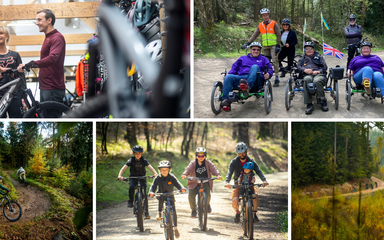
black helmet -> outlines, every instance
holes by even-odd
[[[159,164],[158,169],[163,168],[171,168],[171,163],[167,160],[162,160]]]
[[[356,19],[356,15],[354,14],[352,14],[348,17],[351,19]]]
[[[282,20],[282,24],[289,24],[290,26],[291,22],[288,18],[286,18]]]
[[[133,147],[132,150],[134,152],[143,152],[143,148],[139,145],[137,145]]]
[[[368,41],[365,41],[361,43],[360,46],[361,47],[366,46],[370,46],[368,47],[372,48],[372,43]]]
[[[315,44],[313,42],[309,41],[310,42],[306,42],[304,45],[304,48],[308,46],[314,48],[315,48]]]
[[[140,27],[146,24],[158,13],[156,5],[152,1],[148,0],[139,0],[135,2],[134,11],[134,24],[136,27]]]
[[[250,49],[251,47],[256,46],[260,48],[261,49],[262,48],[262,44],[261,44],[258,42],[252,42],[249,46]]]
[[[243,142],[241,142],[237,144],[236,147],[236,151],[238,154],[243,153],[247,151],[247,147],[245,143]]]
[[[198,153],[204,153],[205,158],[207,156],[207,152],[205,148],[203,147],[198,147],[195,152],[195,156],[197,157]]]

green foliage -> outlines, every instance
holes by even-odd
[[[92,170],[90,171],[83,171],[71,180],[70,180],[69,184],[68,193],[77,198],[85,200],[86,199],[92,199],[93,181],[93,177]]]
[[[276,222],[279,228],[279,232],[280,231],[283,233],[287,233],[288,231],[288,207],[287,210],[282,211],[277,213],[275,217]]]
[[[36,143],[32,152],[32,156],[29,161],[29,168],[30,172],[35,178],[39,178],[46,174],[48,170],[47,166],[46,165],[46,159],[44,155],[45,153],[45,149],[42,145],[42,143],[38,140]]]
[[[52,173],[53,177],[50,177],[50,183],[55,187],[65,190],[70,185],[70,181],[75,177],[72,176],[74,175],[69,173],[69,165],[65,166],[62,166],[58,169],[53,171]]]
[[[1,183],[0,181],[0,184],[7,188],[9,191],[8,196],[10,200],[18,200],[17,190],[15,188],[12,182],[6,173],[4,172],[0,169],[0,176],[4,177],[3,178]],[[2,191],[1,188],[0,191]]]

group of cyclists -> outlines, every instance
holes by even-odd
[[[130,167],[130,177],[135,176],[145,176],[146,172],[146,167],[151,170],[155,177],[149,191],[149,196],[153,197],[156,191],[159,193],[166,193],[173,192],[175,187],[183,193],[187,190],[179,181],[176,176],[171,173],[172,164],[167,160],[161,160],[158,166],[160,174],[157,174],[155,170],[143,156],[143,148],[140,146],[135,146],[132,150],[134,154],[121,169],[118,175],[118,179],[122,181],[124,179],[122,175],[127,168]],[[211,178],[211,176],[216,176],[218,180],[222,179],[220,173],[213,163],[207,158],[207,150],[203,147],[198,147],[195,152],[195,159],[190,162],[181,176],[182,180],[188,178],[187,187],[189,191],[189,203],[191,211],[191,218],[197,218],[196,197],[198,193],[198,186],[196,178]],[[263,187],[267,186],[268,182],[255,161],[247,155],[247,145],[241,142],[236,145],[237,157],[230,161],[225,187],[231,188],[230,183],[232,176],[236,184],[255,183],[255,172],[263,182]],[[232,189],[232,206],[235,212],[234,223],[240,223],[239,199],[239,195],[242,195],[238,188]],[[131,178],[129,184],[129,194],[128,207],[133,208],[134,190],[139,180],[146,190],[146,179],[137,179]],[[213,188],[213,180],[208,180],[202,184],[206,190],[208,202],[208,213],[212,213],[212,208],[210,203],[211,197],[211,192]],[[179,238],[180,234],[177,228],[177,215],[175,205],[174,196],[171,196],[171,205],[173,209],[174,227],[175,238]],[[258,222],[257,212],[258,200],[257,190],[255,186],[252,190],[254,210],[254,222]],[[155,219],[162,220],[162,211],[165,199],[161,196],[159,199],[158,212]],[[148,201],[146,201],[145,212],[146,219],[150,219],[148,208]],[[145,199],[147,197],[145,192]]]
[[[283,19],[281,32],[277,22],[270,19],[270,12],[267,8],[263,8],[260,12],[263,20],[258,26],[248,42],[241,46],[242,49],[249,47],[250,53],[245,56],[241,56],[234,64],[224,79],[221,107],[224,111],[231,111],[230,107],[231,103],[228,99],[228,93],[235,87],[242,85],[242,89],[243,95],[247,95],[252,88],[256,91],[261,91],[264,79],[271,78],[275,73],[275,78],[274,87],[278,87],[280,81],[277,75],[280,67],[282,70],[281,78],[292,68],[295,54],[295,45],[298,43],[296,33],[291,28],[291,22],[288,18]],[[356,16],[352,13],[349,17],[350,24],[345,28],[345,35],[348,45],[347,78],[353,78],[358,88],[364,88],[367,94],[371,95],[372,86],[380,89],[382,93],[384,89],[384,64],[380,57],[371,54],[372,43],[368,41],[364,41],[357,46],[362,38],[362,27],[356,24]],[[305,80],[303,85],[304,103],[307,105],[305,113],[310,115],[314,110],[314,106],[312,102],[312,96],[315,92],[321,105],[321,110],[325,112],[328,111],[327,102],[324,92],[324,87],[327,83],[327,65],[324,58],[319,52],[315,51],[315,44],[310,41],[304,43],[304,56],[298,61],[297,70]],[[281,63],[286,56],[288,59],[288,66],[283,69]],[[308,87],[309,82],[317,86],[313,93]],[[257,42],[253,42],[261,33],[262,43]],[[361,48],[362,56],[356,56],[358,47]],[[268,74],[261,74],[266,67],[268,68]],[[268,62],[271,58],[272,65]],[[263,55],[260,54],[262,49]],[[281,51],[280,44],[282,45]]]

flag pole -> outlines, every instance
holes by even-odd
[[[324,53],[324,42],[323,27],[323,16],[321,11],[321,19],[322,33],[322,43],[323,55]]]
[[[303,33],[303,56],[305,53],[305,49],[304,48],[305,42],[305,38],[306,24],[306,20],[305,18]]]

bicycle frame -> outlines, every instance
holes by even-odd
[[[3,195],[0,199],[1,200],[3,201],[0,202],[0,206],[2,206],[2,205],[6,199],[7,203],[8,202],[10,201],[8,197],[6,196],[8,195]]]

